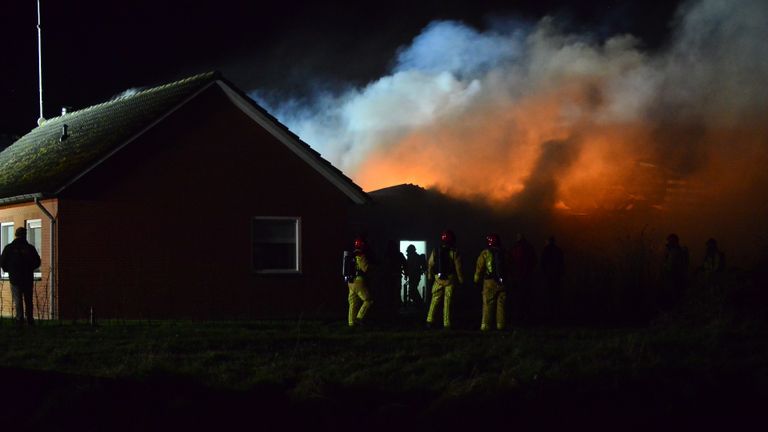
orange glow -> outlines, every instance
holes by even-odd
[[[491,106],[436,125],[410,133],[395,144],[373,154],[365,161],[354,177],[364,189],[370,190],[407,182],[435,188],[456,197],[473,197],[482,196],[494,201],[507,200],[522,191],[540,153],[540,142],[567,136],[557,125],[555,119],[559,107],[553,101],[533,101],[512,106]]]
[[[438,190],[454,197],[479,200],[494,204],[511,204],[523,209],[538,208],[573,214],[589,214],[598,210],[674,212],[699,215],[706,208],[725,206],[747,212],[753,207],[751,196],[762,196],[761,185],[768,182],[768,175],[762,168],[768,160],[768,133],[764,126],[704,123],[691,125],[671,124],[639,118],[618,120],[601,118],[599,90],[601,83],[593,79],[573,82],[548,91],[531,91],[531,95],[516,101],[479,102],[473,109],[429,126],[416,129],[370,154],[352,177],[367,191],[405,183],[411,183]],[[761,210],[768,206],[760,201]]]
[[[595,124],[585,106],[588,95],[582,83],[529,97],[514,104],[489,105],[436,125],[414,131],[394,143],[370,155],[353,177],[367,191],[403,183],[412,183],[434,188],[453,196],[464,198],[483,198],[492,202],[507,201],[514,198],[537,181],[534,176],[542,175],[554,185],[553,197],[542,197],[549,202],[542,204],[551,208],[588,209],[600,206],[600,201],[617,193],[610,188],[621,185],[632,163],[640,156],[637,143],[644,133],[641,127],[626,124],[606,126]],[[548,154],[548,146],[556,148],[554,154]]]

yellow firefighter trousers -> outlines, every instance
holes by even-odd
[[[349,326],[353,326],[358,322],[363,320],[368,310],[373,303],[363,278],[358,277],[352,282],[348,283],[349,292],[348,299],[349,304],[348,317],[348,322]],[[359,305],[362,301],[362,306]]]
[[[481,330],[486,331],[490,329],[492,318],[495,310],[496,326],[497,329],[502,330],[505,328],[505,310],[506,292],[505,288],[494,280],[486,279],[483,283],[483,289],[482,294],[483,300],[482,313]]]
[[[454,279],[451,277],[442,283],[446,285],[441,284],[436,280],[434,283],[432,289],[432,297],[426,321],[430,324],[433,324],[435,311],[439,306],[442,301],[443,303],[443,325],[446,329],[451,327],[451,307]]]

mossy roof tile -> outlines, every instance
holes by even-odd
[[[53,194],[83,173],[132,137],[138,134],[204,87],[218,78],[218,74],[209,72],[112,100],[48,120],[19,139],[0,153],[0,199],[34,193]],[[63,125],[67,126],[67,138],[61,141]]]
[[[28,200],[36,196],[53,196],[117,150],[210,84],[215,82],[235,92],[241,100],[267,118],[268,122],[289,134],[289,144],[309,157],[310,163],[358,204],[370,199],[362,189],[270,114],[252,100],[243,92],[215,72],[209,72],[171,83],[141,91],[48,120],[19,139],[0,153],[0,204]],[[63,125],[67,125],[67,138],[61,141]]]

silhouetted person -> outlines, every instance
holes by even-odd
[[[669,309],[678,306],[683,297],[685,290],[689,260],[688,249],[680,245],[679,238],[676,234],[670,234],[667,238],[664,257],[662,265],[662,287],[661,304],[662,308]]]
[[[421,305],[423,300],[418,290],[422,275],[426,272],[427,263],[424,255],[417,254],[415,246],[411,244],[406,248],[406,257],[405,274],[407,278],[407,292],[403,300],[405,304],[409,301],[417,305]]]
[[[706,243],[705,256],[702,265],[699,269],[702,275],[704,287],[708,296],[718,296],[720,294],[720,281],[722,273],[725,271],[725,256],[723,252],[719,250],[716,239],[710,238]]]
[[[714,274],[723,272],[725,269],[725,256],[723,252],[719,250],[716,239],[710,238],[706,243],[705,257],[702,266],[702,270],[705,276],[709,276]]]
[[[548,305],[551,318],[558,319],[561,311],[562,281],[564,273],[564,258],[562,250],[556,244],[554,237],[550,237],[542,251],[541,258],[541,267]]]
[[[5,247],[0,258],[0,267],[9,274],[17,323],[22,324],[26,317],[26,321],[29,325],[33,325],[33,302],[34,270],[40,266],[41,262],[39,255],[35,247],[28,243],[26,239],[27,230],[23,226],[16,229],[14,241]]]
[[[513,286],[511,295],[516,299],[512,303],[516,315],[515,319],[519,321],[525,321],[530,319],[532,304],[532,278],[536,263],[536,254],[534,248],[525,238],[522,234],[518,234],[517,239],[513,244],[509,250],[509,254],[512,267],[511,272]]]
[[[400,294],[402,286],[402,278],[405,271],[406,261],[405,257],[399,249],[396,241],[388,240],[384,257],[382,264],[378,273],[377,284],[374,294],[377,300],[377,307],[381,313],[394,315],[400,303]]]

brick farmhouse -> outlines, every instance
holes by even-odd
[[[93,309],[100,318],[287,318],[343,315],[347,295],[339,276],[340,254],[351,235],[348,222],[351,209],[369,202],[368,196],[354,183],[218,73],[208,73],[134,93],[47,120],[0,153],[0,241],[3,247],[12,240],[15,228],[27,226],[29,241],[37,246],[42,259],[35,287],[36,314],[43,319],[83,319]],[[0,310],[5,317],[13,313],[7,274],[0,284]]]

